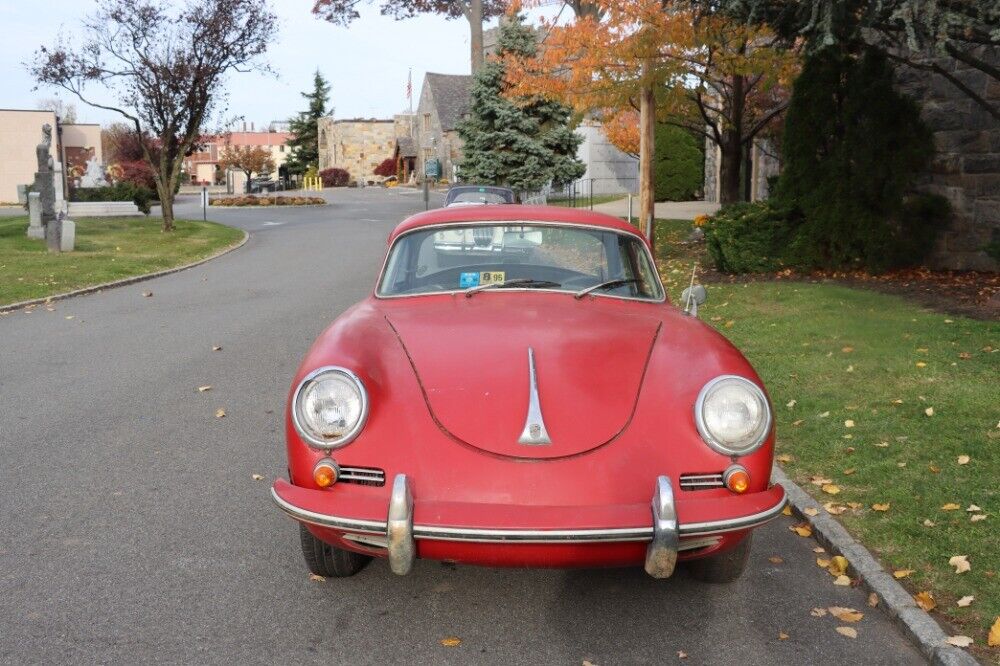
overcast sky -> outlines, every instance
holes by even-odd
[[[228,116],[240,115],[260,128],[273,120],[285,120],[305,107],[299,93],[311,88],[313,71],[318,68],[332,84],[331,101],[337,118],[366,117],[388,117],[407,108],[405,88],[409,67],[413,70],[414,106],[418,99],[424,72],[467,74],[469,70],[469,29],[466,20],[446,20],[432,14],[402,21],[380,16],[376,7],[362,7],[362,17],[349,28],[338,27],[317,19],[310,12],[314,0],[271,0],[280,22],[280,36],[266,56],[278,77],[266,77],[254,74],[233,74],[228,82]],[[34,83],[22,65],[41,44],[51,44],[59,33],[80,37],[80,19],[94,10],[93,0],[44,0],[40,3],[20,0],[0,0],[0,24],[4,29],[4,43],[0,53],[0,108],[36,108],[37,99],[57,95],[56,91],[41,89],[33,92]],[[119,119],[118,115],[76,103],[79,121],[106,123]],[[67,93],[59,94],[65,102],[74,102]]]

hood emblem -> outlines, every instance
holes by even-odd
[[[552,444],[545,427],[540,406],[533,350],[530,346],[528,350],[529,372],[529,401],[526,422],[518,443],[526,445],[539,445]]]

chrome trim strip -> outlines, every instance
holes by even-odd
[[[643,240],[642,244],[651,266],[655,269],[656,264],[648,245],[638,231],[632,232],[604,226],[567,222],[530,220],[477,220],[449,222],[421,226],[409,230],[395,238],[387,250],[382,267],[379,273],[373,295],[377,299],[386,299],[413,298],[447,294],[464,293],[465,290],[454,290],[413,294],[386,295],[378,293],[392,249],[399,240],[410,234],[429,229],[479,225],[494,226],[549,226],[591,229],[636,237]],[[661,297],[656,299],[620,296],[604,293],[593,295],[598,298],[608,298],[649,303],[667,303],[667,293],[658,272],[653,270],[661,291]],[[522,291],[572,294],[576,292],[559,289],[506,289],[503,291]]]
[[[369,398],[363,383],[357,375],[349,369],[338,366],[323,366],[312,371],[304,377],[296,388],[291,401],[291,416],[294,428],[307,445],[313,448],[328,451],[336,450],[348,444],[358,436],[366,423],[369,410]],[[328,373],[338,373],[345,376],[354,383],[361,397],[361,412],[357,422],[344,437],[332,442],[317,439],[307,433],[300,423],[298,417],[298,400],[303,389],[306,385],[320,375]]]
[[[652,501],[653,533],[651,541],[647,549],[645,560],[645,571],[654,578],[661,579],[668,578],[673,574],[677,562],[679,546],[679,534],[678,523],[671,480],[668,476],[660,475],[657,479]]]
[[[413,539],[430,540],[463,541],[486,543],[518,542],[539,544],[651,541],[654,531],[652,526],[623,528],[602,528],[575,530],[536,530],[427,526],[418,524],[413,526]],[[312,512],[292,505],[283,501],[272,488],[271,497],[279,507],[293,519],[318,526],[353,532],[387,535],[387,522],[354,519]],[[679,524],[678,529],[679,537],[710,536],[759,526],[776,517],[788,502],[784,495],[780,503],[762,512],[733,519],[697,523]]]
[[[388,558],[391,570],[398,575],[407,575],[412,568],[416,553],[414,538],[413,517],[413,497],[406,474],[397,474],[394,479],[388,510],[386,527]]]
[[[345,530],[364,533],[385,535],[386,531],[386,523],[382,521],[376,521],[348,518],[314,512],[292,505],[281,498],[272,487],[271,492],[272,498],[279,508],[294,519],[321,527]]]
[[[535,366],[533,349],[529,346],[528,351],[529,375],[529,403],[524,428],[518,440],[518,444],[531,445],[544,445],[552,443],[545,426],[540,406],[537,378]]]

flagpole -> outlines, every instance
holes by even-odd
[[[412,68],[410,68],[408,75],[407,94],[409,105],[409,114],[412,115],[413,114],[412,93]]]

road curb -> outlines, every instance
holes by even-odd
[[[910,641],[915,644],[930,663],[945,666],[973,666],[980,663],[965,650],[945,643],[947,635],[930,615],[918,607],[909,593],[887,572],[864,546],[853,539],[844,527],[804,490],[792,481],[779,467],[775,466],[772,479],[783,486],[793,512],[812,526],[814,536],[826,549],[846,558],[855,577],[860,579],[862,589],[877,594],[879,601],[878,608],[885,612]],[[808,516],[806,509],[818,511],[815,516]]]
[[[241,240],[209,256],[187,264],[151,273],[134,276],[120,280],[90,286],[64,293],[0,306],[0,314],[32,306],[93,293],[107,289],[125,286],[190,269],[225,255],[242,247],[248,242],[250,235],[245,229]]]

